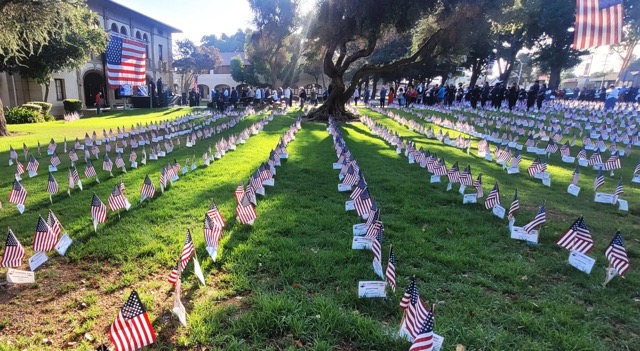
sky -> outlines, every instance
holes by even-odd
[[[219,35],[225,33],[229,35],[233,34],[238,30],[252,27],[252,13],[247,0],[183,0],[179,1],[173,0],[113,0],[118,3],[183,31],[183,34],[173,34],[173,40],[188,38],[199,45],[202,36],[212,34]],[[302,0],[301,10],[305,13],[313,4],[315,0]]]

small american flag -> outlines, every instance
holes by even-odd
[[[484,193],[482,181],[482,174],[479,174],[477,178],[474,182],[473,185],[477,192],[477,198],[482,198],[484,195]]]
[[[421,327],[429,316],[430,312],[424,305],[421,299],[415,282],[415,278],[412,278],[409,286],[405,291],[400,303],[400,307],[405,310],[401,326],[401,334],[407,333],[412,339],[417,337],[421,330]]]
[[[51,156],[50,163],[53,167],[56,167],[61,164],[61,162],[57,154],[57,153],[54,152]]]
[[[434,317],[431,312],[427,312],[428,315],[421,328],[418,334],[412,344],[409,351],[432,351],[434,346],[433,342],[434,324]]]
[[[490,192],[485,201],[485,208],[487,209],[491,209],[496,206],[500,204],[500,200],[499,187],[497,182],[496,182],[493,188]]]
[[[624,192],[623,184],[622,181],[622,177],[620,177],[616,188],[614,194],[616,196],[622,195]]]
[[[33,155],[30,155],[29,161],[26,168],[29,171],[33,172],[37,172],[39,166],[39,162],[37,161]]]
[[[49,251],[53,249],[57,243],[58,237],[51,229],[45,220],[40,216],[36,227],[33,248],[35,252],[45,252]]]
[[[591,166],[595,165],[593,164],[598,164],[602,163],[602,158],[601,154],[599,150],[596,150],[589,159],[588,161],[588,165]]]
[[[17,160],[17,152],[12,148],[14,147],[10,146],[10,159]]]
[[[162,189],[166,188],[167,183],[167,179],[166,168],[162,166],[159,181],[160,185]]]
[[[535,141],[533,136],[531,133],[528,137],[527,141],[525,142],[525,146],[529,147],[533,147],[535,145]]]
[[[48,150],[52,151],[56,151],[54,150],[56,149],[57,145],[53,138],[50,141],[50,142],[48,146]]]
[[[125,163],[122,157],[121,153],[118,153],[116,157],[115,164],[117,168],[123,168],[125,167]]]
[[[74,150],[70,150],[68,154],[71,161],[74,162],[78,161],[78,158],[77,154]]]
[[[16,161],[16,172],[18,175],[22,175],[25,171],[24,167],[20,162]]]
[[[103,160],[102,169],[105,171],[111,172],[112,171],[113,163],[108,156],[109,155],[105,153]]]
[[[47,187],[47,192],[50,194],[55,194],[59,192],[59,188],[58,184],[56,180],[53,176],[51,172],[50,171],[49,175]]]
[[[57,236],[61,235],[62,227],[60,222],[52,211],[53,210],[49,210],[48,214],[47,223],[55,235]]]
[[[360,179],[358,183],[350,195],[350,199],[354,200],[360,196],[366,189],[367,191],[367,186],[366,182],[363,177],[360,177]]]
[[[582,216],[581,215],[559,239],[558,238],[557,244],[562,247],[570,251],[576,250],[584,254],[590,252],[594,245],[593,241],[588,228]]]
[[[622,277],[630,267],[629,260],[627,256],[626,250],[624,246],[623,239],[620,231],[618,231],[609,245],[605,251],[605,255],[609,261],[610,265],[611,266],[616,269],[617,273]]]
[[[620,169],[621,167],[621,163],[619,155],[617,153],[612,155],[611,156],[604,164],[605,171],[606,170],[613,170]]]
[[[87,162],[84,173],[87,178],[96,177],[97,177],[97,174],[91,160],[87,159]]]
[[[365,214],[369,214],[370,211],[373,203],[368,190],[366,190],[361,193],[359,197],[354,200],[355,208],[359,216],[363,217]]]
[[[141,197],[149,198],[153,198],[155,194],[155,188],[151,180],[147,174],[141,188]]]
[[[120,185],[115,184],[113,189],[108,200],[108,205],[111,211],[115,211],[126,207],[126,199],[121,190],[119,186]]]
[[[570,156],[570,149],[569,144],[567,141],[560,149],[561,156]]]
[[[9,198],[8,201],[17,205],[24,205],[27,196],[27,192],[26,190],[19,181],[15,180],[14,181],[13,186],[10,192]]]
[[[516,188],[512,202],[509,209],[507,217],[510,219],[514,218],[514,215],[516,211],[520,209],[520,207],[517,190]]]
[[[594,181],[594,191],[595,191],[601,186],[604,184],[604,177],[602,167],[599,170],[597,175]]]
[[[579,159],[586,159],[587,157],[586,149],[584,147],[578,152],[577,157]]]
[[[24,249],[15,236],[11,229],[9,227],[5,248],[0,265],[0,267],[13,268],[21,266],[24,258],[25,253]]]
[[[222,232],[222,228],[207,214],[205,214],[203,229],[205,240],[207,244],[207,247],[217,247],[221,237]]]
[[[460,184],[466,186],[472,186],[473,184],[473,177],[472,177],[470,165],[468,165],[459,176]]]
[[[459,169],[458,162],[456,162],[447,172],[447,176],[450,183],[459,183],[459,178],[460,174],[459,173]]]
[[[97,196],[94,192],[91,205],[91,214],[94,221],[100,223],[104,223],[106,220],[107,213],[107,209],[103,202]]]
[[[180,256],[180,270],[184,270],[186,267],[191,257],[194,253],[195,252],[195,248],[190,231],[188,228],[187,231],[184,245],[183,246]]]
[[[519,151],[519,150],[516,149],[514,157],[512,158],[510,167],[513,168],[518,168],[520,163],[522,159],[522,157]]]
[[[212,199],[209,209],[206,214],[219,226],[223,229],[226,225],[226,224],[215,202]]]
[[[118,316],[110,328],[109,336],[117,351],[129,351],[136,350],[156,342],[156,336],[153,327],[136,291],[132,291],[127,301],[120,311]]]
[[[534,229],[540,225],[541,225],[546,222],[546,213],[545,206],[546,205],[542,204],[539,209],[539,210],[537,214],[532,221],[524,226],[523,229],[529,233]]]
[[[532,177],[537,173],[541,172],[542,166],[539,156],[537,156],[528,169],[528,172],[531,177]]]
[[[168,282],[172,284],[176,284],[180,276],[179,268],[180,264],[180,260],[178,260],[176,264],[174,269],[171,272],[167,280]]]
[[[236,211],[238,219],[241,224],[252,224],[257,217],[254,207],[249,198],[245,193],[241,199],[237,206]]]
[[[579,165],[576,165],[576,167],[574,171],[573,170],[573,175],[571,184],[576,185],[576,187],[579,181],[580,176]]]
[[[393,291],[395,292],[396,286],[396,282],[395,261],[395,256],[392,244],[390,247],[390,251],[388,263],[385,275],[385,278],[387,282]]]

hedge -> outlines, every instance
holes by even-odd
[[[52,108],[52,104],[47,102],[39,101],[32,101],[27,103],[28,104],[32,104],[40,106],[42,110],[41,114],[45,115],[49,114]]]
[[[5,113],[5,117],[7,124],[13,124],[36,123],[40,123],[45,121],[45,117],[39,112],[35,110],[27,108],[21,107],[14,107],[8,109]]]
[[[66,99],[64,100],[63,101],[64,109],[66,113],[75,112],[80,112],[82,109],[82,101],[77,99]]]

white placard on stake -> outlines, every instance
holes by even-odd
[[[567,192],[572,195],[577,196],[578,196],[581,188],[573,184],[570,184],[568,187]]]
[[[55,248],[56,251],[62,256],[64,256],[69,247],[72,243],[72,240],[66,232],[65,232],[60,239]]]
[[[386,298],[386,289],[387,283],[384,281],[359,281],[358,286],[358,298]]]
[[[29,259],[29,264],[31,271],[34,271],[44,263],[48,260],[48,258],[44,252],[38,252],[30,258]]]
[[[591,274],[590,273],[595,263],[595,259],[592,258],[576,250],[575,250],[570,253],[568,261],[570,265],[587,274]]]
[[[28,284],[35,283],[35,273],[32,271],[26,271],[9,268],[7,272],[7,276],[6,277],[7,283],[12,284]]]
[[[504,219],[505,214],[506,210],[501,205],[497,204],[492,208],[492,213],[496,216],[501,219]]]

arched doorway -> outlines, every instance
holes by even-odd
[[[107,104],[106,100],[108,95],[104,91],[104,80],[103,76],[99,73],[95,71],[92,71],[85,74],[83,81],[85,101],[85,106],[89,107],[93,107],[95,103],[95,97],[98,92],[103,92],[103,104]]]

